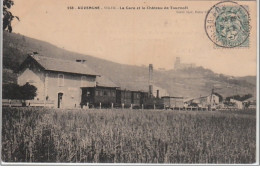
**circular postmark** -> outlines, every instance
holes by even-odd
[[[218,46],[228,48],[238,47],[239,46],[246,42],[249,36],[250,31],[249,20],[249,14],[245,7],[235,2],[229,1],[224,1],[226,2],[222,2],[218,3],[211,8],[208,12],[205,19],[205,30],[210,40]]]

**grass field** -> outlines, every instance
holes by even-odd
[[[6,162],[62,162],[107,163],[228,163],[254,163],[256,159],[256,115],[255,111],[244,111],[222,112],[218,111],[208,112],[192,111],[146,110],[71,110],[24,108],[2,108],[2,160]]]

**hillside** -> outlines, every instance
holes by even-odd
[[[55,46],[49,43],[34,39],[19,34],[3,32],[3,37],[3,83],[16,82],[16,73],[19,66],[26,57],[28,53],[37,52],[41,55],[57,58],[71,60],[75,61],[77,59],[85,59],[87,64],[95,70],[95,71],[113,81],[123,89],[138,90],[148,90],[148,63],[146,67],[135,66],[129,65],[125,65],[109,61],[95,57],[72,52],[63,49]],[[162,71],[154,70],[154,82],[156,86],[166,89],[171,96],[179,96],[194,97],[209,94],[214,85],[216,91],[224,96],[228,96],[236,94],[245,94],[250,93],[255,95],[256,85],[256,76],[241,77],[237,78],[215,73],[210,70],[198,67],[197,68],[174,71],[175,70]]]

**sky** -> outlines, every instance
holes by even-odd
[[[191,2],[183,1],[161,0],[89,0],[14,0],[15,5],[12,8],[13,14],[19,16],[20,21],[13,21],[13,32],[18,33],[33,38],[45,41],[67,50],[85,54],[124,64],[139,65],[147,65],[151,63],[157,68],[173,69],[175,57],[180,57],[182,62],[187,63],[195,63],[196,65],[211,69],[213,72],[236,76],[256,75],[256,4],[254,1],[248,2],[251,20],[250,46],[247,48],[235,48],[231,49],[217,48],[212,41],[208,38],[204,29],[204,24],[206,13],[217,1],[199,1]],[[121,10],[117,8],[122,7],[144,7],[187,6],[188,10],[184,10],[186,13],[177,13],[177,10],[133,10],[129,9]],[[75,8],[79,6],[99,6],[100,10],[68,10],[69,5]],[[118,9],[104,9],[114,7]],[[195,13],[195,11],[200,11],[203,13]],[[244,5],[242,1],[238,3]],[[186,11],[193,12],[188,14]]]

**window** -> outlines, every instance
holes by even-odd
[[[104,91],[104,96],[107,96],[108,94],[108,92],[106,91]]]
[[[98,96],[99,96],[99,91],[95,91],[95,95]]]
[[[58,74],[58,86],[64,86],[64,75],[62,74]]]
[[[113,91],[111,91],[111,96],[114,97],[115,97],[115,92]]]
[[[128,92],[126,93],[126,97],[131,98],[131,94],[132,93]]]

